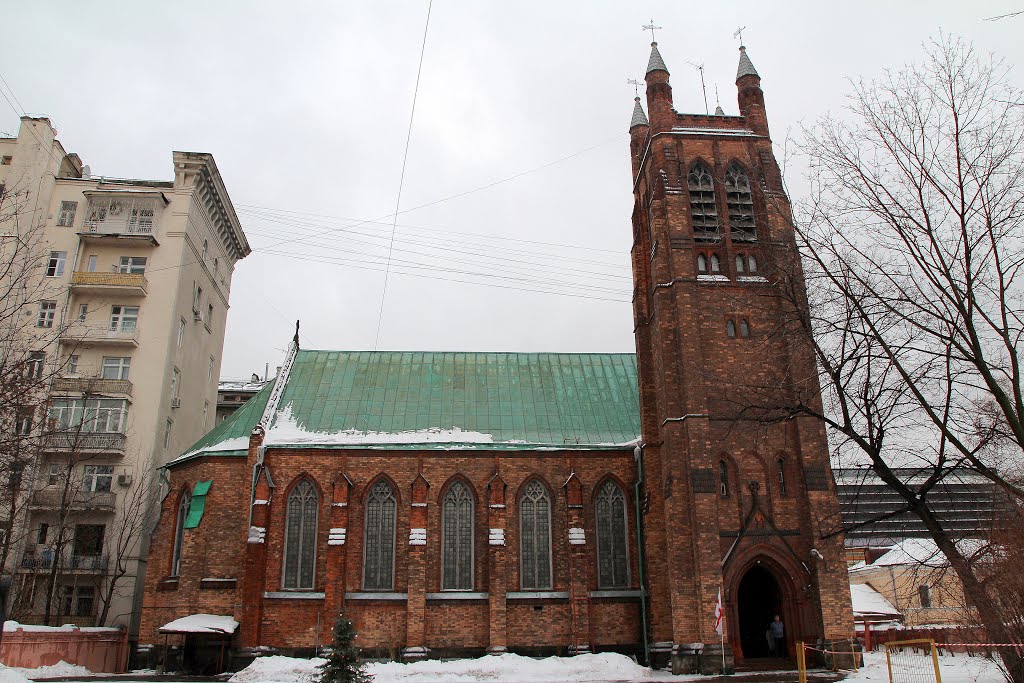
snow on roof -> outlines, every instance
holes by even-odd
[[[859,562],[849,568],[850,573],[869,569],[873,567],[896,566],[921,566],[939,569],[948,566],[948,561],[931,539],[917,538],[910,538],[900,541],[872,563]],[[961,552],[969,556],[974,554],[985,545],[985,541],[978,539],[959,539],[957,545]]]
[[[250,392],[256,393],[264,387],[267,381],[260,380],[260,381],[227,379],[220,379],[218,385],[218,391]]]
[[[900,616],[900,612],[883,596],[867,584],[852,584],[850,588],[853,610],[856,615],[873,615]]]
[[[495,442],[492,435],[474,431],[468,431],[456,426],[449,428],[432,428],[394,432],[365,431],[354,429],[346,429],[334,432],[318,431],[307,431],[303,425],[299,424],[293,415],[292,405],[288,404],[278,415],[273,425],[267,433],[264,445],[339,444],[354,445],[403,444],[444,443],[490,444]]]
[[[208,633],[231,634],[236,630],[239,624],[235,619],[229,616],[215,615],[199,613],[176,619],[160,627],[159,632],[164,633]]]
[[[3,625],[3,632],[11,632],[21,629],[27,632],[66,632],[74,630],[85,632],[117,632],[121,630],[114,627],[79,627],[72,624],[68,624],[60,626],[47,626],[31,624],[22,624],[13,620],[6,620]]]

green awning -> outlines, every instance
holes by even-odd
[[[197,482],[192,493],[191,501],[186,519],[184,525],[185,529],[197,528],[202,518],[205,508],[206,496],[212,484],[212,480],[203,481]]]

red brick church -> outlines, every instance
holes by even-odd
[[[674,111],[668,69],[654,43],[646,75],[647,117],[638,96],[630,126],[634,202],[632,255],[636,354],[566,354],[300,351],[296,339],[276,380],[166,468],[170,484],[151,543],[140,642],[158,647],[184,641],[193,651],[310,653],[330,641],[330,628],[339,612],[354,620],[364,650],[408,658],[512,651],[531,654],[621,650],[691,669],[701,648],[709,662],[722,654],[714,619],[719,593],[723,602],[726,651],[740,660],[768,656],[765,629],[775,613],[782,615],[790,654],[796,640],[839,640],[853,635],[850,596],[841,536],[822,538],[822,523],[839,517],[824,428],[809,417],[759,423],[738,418],[735,388],[754,385],[818,400],[814,358],[798,337],[776,333],[792,299],[779,295],[778,272],[799,272],[789,205],[772,149],[760,77],[741,46],[737,81],[740,116],[680,114]]]

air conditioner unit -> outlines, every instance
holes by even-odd
[[[179,408],[181,404],[180,398],[173,398],[171,401],[171,408]]]
[[[120,474],[117,478],[117,482],[119,486],[124,486],[126,487],[131,485],[133,480],[133,476],[129,474]]]

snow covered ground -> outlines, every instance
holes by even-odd
[[[992,660],[978,656],[972,658],[962,654],[955,656],[938,656],[942,683],[998,683],[1004,680],[1003,672],[999,665]],[[866,667],[847,677],[846,681],[864,681],[885,682],[889,680],[884,652],[870,652],[865,655]],[[928,661],[921,662],[929,667]],[[922,678],[917,680],[928,680]]]
[[[71,677],[81,677],[84,681],[93,674],[85,667],[68,663],[63,660],[56,664],[30,669],[11,667],[0,664],[0,683],[28,683],[29,679],[40,678]]]

